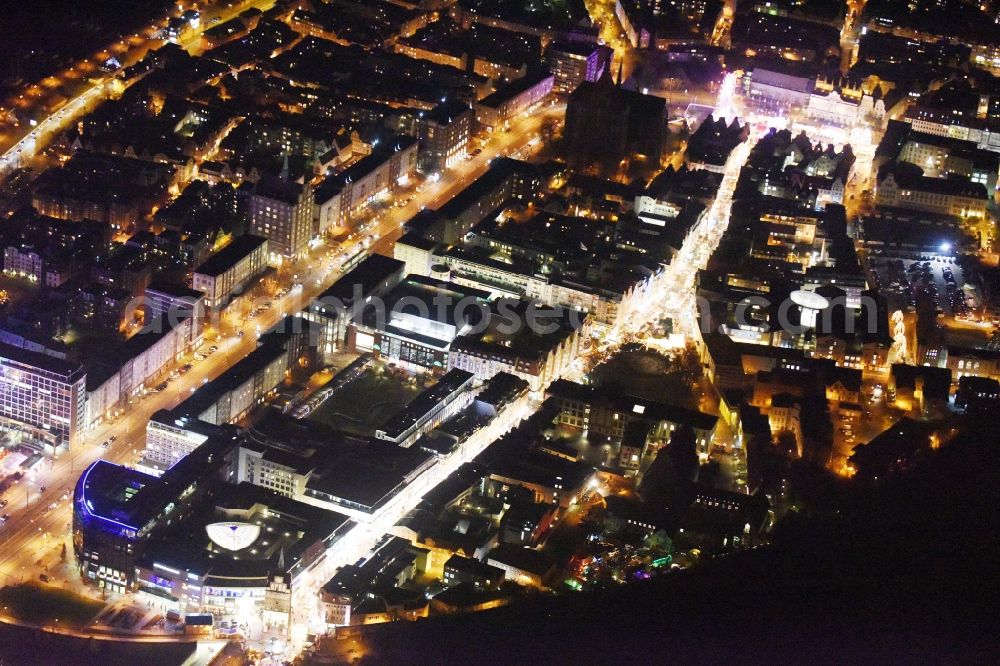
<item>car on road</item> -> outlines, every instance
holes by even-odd
[[[51,578],[46,574],[43,573],[39,575],[39,580],[44,583],[48,583],[51,582]]]
[[[106,440],[101,444],[102,448],[108,448],[110,444],[110,440]]]
[[[9,521],[11,517],[10,514],[5,514],[1,516],[0,517],[0,522],[1,522],[5,523]]]
[[[0,508],[3,508],[7,506],[9,502],[8,501],[7,499],[4,499],[0,500]]]

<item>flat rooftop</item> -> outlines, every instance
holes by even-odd
[[[244,383],[282,356],[289,354],[283,340],[263,339],[262,344],[230,368],[211,381],[198,387],[194,392],[174,408],[175,412],[195,419],[223,395]]]
[[[403,270],[405,263],[387,256],[376,254],[371,254],[350,271],[345,274],[319,296],[316,301],[335,302],[346,305],[352,304],[356,290],[363,296],[371,293],[379,287],[388,288],[395,274]]]
[[[550,308],[532,312],[533,303],[525,300],[503,299],[493,303],[488,327],[480,333],[457,336],[453,342],[452,349],[490,355],[514,361],[520,360],[531,361],[541,360],[582,326],[584,317],[572,317],[566,309]],[[500,305],[503,305],[504,315],[500,314]],[[517,326],[510,326],[512,319]]]
[[[509,100],[516,97],[526,91],[544,81],[545,79],[554,77],[552,73],[545,70],[536,70],[505,85],[500,87],[494,92],[478,102],[479,105],[491,107],[498,107]]]
[[[159,482],[158,478],[134,469],[115,464],[105,460],[98,460],[85,470],[78,483],[81,491],[81,500],[86,511],[90,515],[113,523],[117,523],[135,530],[139,530],[139,515],[143,510],[142,503],[135,501],[148,486],[155,485]]]
[[[201,291],[195,290],[180,284],[154,281],[144,290],[147,292],[152,292],[165,295],[176,298],[201,299],[206,295]]]
[[[460,327],[482,313],[470,306],[472,302],[486,304],[490,299],[490,292],[413,274],[408,276],[384,296],[384,311],[387,313],[408,315],[431,319],[438,322]],[[374,307],[365,309],[364,318],[366,325],[377,325],[378,313]],[[465,307],[459,308],[460,303]]]
[[[469,385],[474,375],[467,371],[456,368],[446,373],[437,383],[419,394],[401,410],[389,419],[380,429],[386,433],[388,439],[394,439],[400,436],[427,414],[434,410],[457,391]]]
[[[205,500],[187,519],[161,534],[147,545],[143,560],[150,565],[154,562],[180,570],[198,574],[206,584],[225,580],[227,585],[257,585],[270,574],[295,572],[303,556],[320,541],[328,546],[355,524],[344,515],[281,496],[265,488],[246,483],[234,486],[226,486],[213,498]],[[235,528],[209,528],[220,523],[239,523]],[[278,562],[284,558],[284,571]]]
[[[28,350],[5,343],[0,343],[0,363],[5,365],[4,360],[22,364],[60,375],[64,376],[67,380],[72,381],[82,375],[83,370],[81,366],[57,357],[42,353]]]
[[[194,273],[213,276],[221,275],[230,269],[243,259],[268,242],[264,237],[247,234],[236,239],[220,251],[208,259],[195,269]]]
[[[601,403],[623,413],[631,413],[646,419],[667,421],[687,425],[700,430],[712,430],[718,421],[717,416],[661,402],[652,401],[637,397],[619,393],[615,390],[580,384],[559,378],[549,386],[546,394],[590,404]]]
[[[371,512],[386,502],[429,465],[434,458],[433,454],[414,447],[403,448],[388,442],[372,440],[366,446],[344,450],[329,459],[322,469],[316,470],[307,483],[306,494],[317,499],[326,499],[360,511]]]

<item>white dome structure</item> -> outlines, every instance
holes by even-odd
[[[237,551],[248,547],[256,541],[261,531],[261,527],[257,524],[238,522],[220,522],[206,525],[205,529],[211,541],[220,547],[232,551]]]

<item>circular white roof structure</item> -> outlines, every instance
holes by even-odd
[[[206,531],[211,541],[222,548],[233,551],[241,550],[248,547],[255,542],[261,531],[261,527],[255,524],[239,522],[221,522],[206,525]]]
[[[803,308],[820,311],[824,310],[828,307],[829,303],[827,299],[821,295],[814,292],[800,289],[792,292],[790,295],[792,302]]]

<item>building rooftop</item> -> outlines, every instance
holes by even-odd
[[[438,243],[427,238],[419,232],[413,231],[409,231],[396,241],[396,245],[405,245],[415,247],[422,250],[431,251],[438,247]]]
[[[971,347],[955,345],[948,345],[947,350],[949,356],[957,356],[965,358],[974,358],[986,361],[995,361],[1000,360],[1000,350],[995,350]]]
[[[486,304],[490,301],[490,293],[477,289],[414,274],[407,277],[384,296],[381,307],[367,306],[363,317],[365,325],[385,330],[397,331],[409,336],[424,336],[440,342],[448,342],[467,325],[475,325],[483,314],[480,308],[470,306]],[[441,335],[448,336],[447,340],[436,337]],[[434,322],[429,325],[421,322]]]
[[[354,524],[345,516],[276,494],[267,489],[247,483],[234,486],[227,486],[212,499],[204,501],[188,518],[162,533],[146,546],[143,561],[150,567],[154,563],[197,574],[204,584],[233,586],[258,585],[270,575],[290,573],[294,575],[305,565],[304,558],[320,544],[327,549]],[[249,542],[244,546],[237,536]]]
[[[378,430],[385,432],[385,439],[394,440],[400,437],[423,417],[438,408],[440,404],[457,391],[470,387],[474,374],[454,367],[449,371],[432,386],[421,392],[402,409],[388,419]]]
[[[183,285],[179,284],[155,280],[146,288],[146,292],[153,292],[176,298],[182,298],[198,300],[204,298],[205,294],[201,291],[195,290]]]
[[[595,52],[601,50],[601,46],[592,43],[581,41],[558,40],[551,43],[548,48],[547,54],[553,51],[581,56],[589,56]]]
[[[450,557],[444,564],[444,568],[475,576],[486,578],[503,578],[503,571],[480,560],[455,554]]]
[[[910,170],[914,167],[906,168],[901,168],[890,166],[880,176],[880,186],[884,184],[887,179],[891,177],[900,188],[949,196],[959,196],[985,200],[989,198],[986,188],[983,184],[961,177],[934,178],[920,175]]]
[[[499,372],[492,376],[476,397],[478,402],[499,407],[527,391],[530,387],[527,381],[515,375],[505,372]]]
[[[535,484],[542,487],[559,489],[561,495],[580,489],[594,475],[594,468],[583,462],[572,461],[531,448],[536,439],[529,431],[528,425],[514,430],[492,444],[475,459],[491,475],[525,484]]]
[[[439,104],[430,111],[425,113],[423,117],[425,122],[433,122],[442,125],[450,124],[454,119],[463,114],[471,112],[471,107],[466,103],[460,100],[452,99]]]
[[[504,564],[529,573],[544,577],[555,565],[554,560],[544,552],[514,544],[502,544],[491,550],[487,556],[488,560]]]
[[[307,482],[306,495],[319,499],[331,501],[349,508],[370,513],[386,502],[410,482],[434,460],[433,454],[415,447],[403,448],[387,442],[371,440],[368,445],[359,449],[349,449],[329,459],[323,468],[316,470]]]
[[[134,335],[123,342],[109,349],[109,357],[116,359],[120,363],[125,363],[136,358],[172,332],[177,326],[191,315],[187,313],[165,313],[147,323]]]
[[[298,202],[304,188],[304,185],[294,181],[277,176],[269,175],[264,175],[257,184],[253,192],[253,197],[260,197],[283,203],[289,205],[294,205]]]
[[[220,479],[219,472],[228,455],[238,444],[240,436],[236,429],[227,427],[212,428],[210,437],[203,443],[168,469],[159,478],[103,460],[98,460],[85,470],[78,481],[74,494],[75,512],[97,520],[109,531],[121,531],[127,534],[151,529],[154,520],[195,484],[216,482]]]
[[[458,446],[461,440],[454,435],[435,429],[421,436],[412,446],[423,449],[440,457],[444,457],[450,455]]]
[[[145,509],[134,499],[148,486],[159,483],[158,478],[131,468],[126,467],[103,460],[98,460],[85,470],[78,483],[82,491],[82,504],[88,514],[112,525],[116,525],[136,531],[141,527],[140,518]]]
[[[930,448],[930,435],[933,429],[929,423],[903,418],[865,444],[858,445],[848,460],[857,468],[859,475],[870,478],[896,470],[905,469],[914,455]]]
[[[318,204],[328,201],[335,196],[349,183],[359,180],[383,165],[396,153],[412,146],[417,142],[417,138],[406,135],[395,135],[380,142],[373,149],[371,153],[353,164],[343,171],[329,176],[322,181],[314,190],[314,200]]]
[[[223,274],[234,266],[240,261],[268,242],[264,237],[247,234],[237,238],[224,248],[197,267],[192,272],[216,277]]]
[[[262,338],[261,344],[253,351],[211,381],[200,386],[184,400],[174,408],[174,412],[196,419],[224,395],[242,385],[280,357],[288,355],[285,341],[281,339]]]
[[[447,218],[457,217],[474,203],[488,193],[493,191],[505,181],[516,173],[532,173],[536,168],[528,163],[506,158],[496,158],[490,164],[490,168],[481,176],[471,183],[437,210],[436,213]]]
[[[54,356],[18,347],[5,343],[0,343],[0,365],[9,365],[6,361],[23,364],[62,376],[71,382],[82,376],[84,371],[81,365]]]
[[[621,393],[616,390],[580,384],[563,379],[558,379],[551,384],[547,390],[547,394],[590,404],[600,403],[626,414],[633,414],[642,418],[667,421],[683,425],[687,425],[700,430],[710,430],[715,427],[718,420],[717,416],[661,402],[652,401]]]
[[[498,108],[503,104],[539,84],[546,79],[554,77],[552,73],[542,69],[536,69],[519,78],[497,88],[495,92],[478,101],[476,104],[489,107]]]
[[[896,363],[891,366],[891,376],[895,381],[897,388],[915,389],[918,379],[923,379],[923,394],[925,399],[947,400],[949,396],[952,376],[951,370],[947,368],[939,368],[927,366],[915,366]]]
[[[452,350],[484,353],[494,357],[500,357],[513,362],[520,360],[527,362],[542,360],[584,324],[585,317],[559,308],[548,308],[535,312],[533,303],[527,300],[501,299],[490,305],[491,314],[487,328],[479,332],[456,337],[452,345]],[[510,326],[512,319],[518,326]],[[529,312],[535,318],[530,322]]]
[[[322,591],[328,595],[349,597],[356,603],[366,598],[375,588],[381,588],[395,578],[401,568],[411,565],[420,550],[401,538],[387,535],[378,541],[371,552],[358,562],[341,567],[331,579],[323,586]]]
[[[763,85],[767,85],[798,92],[809,94],[813,92],[815,85],[815,80],[811,78],[791,75],[759,67],[755,67],[752,72],[751,77],[751,82]]]
[[[372,253],[360,262],[356,267],[345,274],[319,296],[316,301],[339,304],[349,306],[353,304],[355,295],[364,297],[381,288],[386,289],[393,285],[397,273],[401,273],[406,263],[386,256]]]

